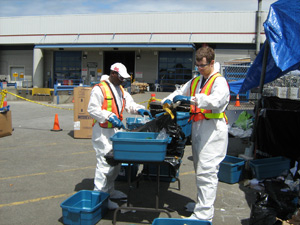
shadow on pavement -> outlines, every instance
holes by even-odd
[[[71,137],[74,138],[74,130],[72,130],[67,134]]]
[[[93,190],[94,188],[94,178],[86,178],[88,179],[83,179],[81,183],[79,183],[75,186],[74,191],[79,192],[77,191],[84,190]]]
[[[184,206],[193,200],[180,194],[171,191],[177,189],[177,184],[173,183],[176,188],[170,188],[170,182],[166,182],[160,181],[159,200],[158,209],[164,209],[170,213],[175,212],[182,216],[190,216],[190,212],[185,211]],[[134,207],[155,208],[156,202],[156,192],[157,184],[155,179],[142,178],[139,182],[139,186],[134,180],[132,184],[131,197],[130,204]],[[149,212],[141,211],[137,210],[136,212],[128,212],[120,211],[117,214],[117,222],[132,223],[151,224],[154,219],[160,217],[168,217],[167,213],[159,212]],[[94,182],[93,178],[88,178],[81,181],[81,182],[75,185],[74,191],[87,190],[93,190],[94,186]],[[128,185],[126,181],[115,181],[115,188],[125,193],[128,193]],[[101,219],[108,220],[113,220],[114,215],[114,211],[110,211]],[[113,200],[121,206],[126,206],[127,202],[124,200]],[[62,217],[58,221],[62,223]]]
[[[255,204],[256,198],[256,191],[248,187],[246,187],[245,188],[244,183],[242,180],[239,184],[239,188],[244,192],[245,196],[245,200],[246,200],[248,205],[250,209],[252,208],[252,204]],[[244,225],[249,225],[250,223],[250,214],[248,219],[245,219],[241,220],[241,224]]]
[[[170,182],[160,182],[159,197],[159,201],[158,208],[163,209],[169,212],[169,213],[176,212],[180,215],[185,216],[190,216],[190,213],[185,211],[184,207],[187,203],[192,201],[191,199],[184,196],[176,193],[172,191],[169,186],[170,186]],[[133,207],[155,208],[156,200],[155,193],[157,185],[156,181],[150,180],[142,180],[140,183],[138,188],[134,187],[131,193],[131,200],[130,202]],[[134,223],[140,223],[151,224],[154,219],[160,217],[168,217],[166,213],[158,212],[146,212],[137,210],[136,212],[128,212],[124,213],[120,212],[117,215],[117,222]],[[111,210],[105,217],[104,219],[113,220],[113,214]],[[117,201],[119,205],[126,205],[126,202],[122,201]]]

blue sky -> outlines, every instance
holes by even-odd
[[[0,0],[0,17],[23,16],[55,15],[80,14],[90,14],[113,13],[127,13],[150,12],[177,12],[200,11],[256,11],[258,6],[258,0]],[[276,0],[262,0],[262,11],[268,11],[270,5]]]

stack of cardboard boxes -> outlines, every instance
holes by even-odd
[[[92,129],[93,119],[92,119],[87,111],[88,103],[89,103],[90,95],[92,88],[93,87],[80,87],[80,86],[74,88],[74,138],[91,138],[92,136]]]
[[[0,137],[2,137],[12,135],[12,122],[11,111],[9,110],[10,111],[0,112]]]

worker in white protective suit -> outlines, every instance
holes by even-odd
[[[109,165],[104,157],[108,152],[112,150],[112,144],[110,137],[112,136],[122,128],[126,128],[122,122],[124,109],[129,113],[143,115],[141,116],[147,115],[151,117],[151,113],[145,109],[145,107],[134,102],[134,101],[130,94],[124,90],[121,84],[130,77],[125,66],[120,63],[116,63],[111,66],[110,76],[105,78],[98,84],[94,86],[91,92],[87,111],[94,120],[92,139],[93,146],[96,152],[97,163],[94,182],[94,190],[109,193],[110,197],[108,203],[108,208],[112,210],[117,208],[118,204],[110,200],[115,199],[127,198],[126,194],[120,191],[114,189],[114,182],[120,171],[120,164],[113,166]]]
[[[214,203],[216,196],[218,180],[217,173],[218,175],[219,165],[226,155],[228,142],[228,135],[227,118],[225,114],[225,110],[230,100],[230,94],[229,87],[225,78],[214,68],[215,60],[214,50],[209,47],[202,47],[196,51],[196,65],[201,75],[194,78],[189,81],[178,90],[175,91],[162,100],[163,108],[169,108],[172,104],[182,102],[190,104],[191,108],[190,117],[192,121],[192,148],[194,168],[196,173],[197,201],[193,213],[189,218],[203,220],[212,221],[214,213]]]

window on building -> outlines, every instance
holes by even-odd
[[[76,85],[80,83],[81,81],[81,58],[82,52],[80,51],[57,51],[55,52],[54,53],[54,84],[60,83],[63,85]]]
[[[192,78],[193,62],[193,53],[191,52],[177,52],[171,51],[173,52],[160,52],[159,54],[158,73],[158,81],[157,81],[161,86],[164,92],[165,91],[171,91],[175,90],[175,84],[183,84],[190,80]]]

